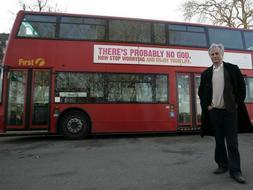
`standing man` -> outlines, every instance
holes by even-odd
[[[201,129],[201,136],[213,134],[214,135],[216,144],[215,149],[215,161],[219,167],[214,172],[214,174],[221,174],[229,171],[230,176],[239,183],[247,183],[241,173],[240,158],[238,147],[238,139],[237,135],[238,129],[238,119],[240,119],[245,124],[251,125],[244,101],[246,94],[245,82],[238,66],[223,61],[224,47],[222,44],[212,44],[208,51],[213,64],[213,65],[205,70],[201,75],[201,80],[198,93],[202,110],[201,121],[202,124]],[[244,117],[244,119],[238,118],[238,108],[243,116],[239,115],[239,117]],[[226,145],[224,144],[226,139]]]

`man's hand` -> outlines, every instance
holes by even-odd
[[[209,111],[213,109],[213,106],[209,105],[207,108]]]

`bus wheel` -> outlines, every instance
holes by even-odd
[[[61,119],[60,126],[63,136],[68,139],[79,139],[87,137],[87,134],[88,136],[90,129],[90,125],[87,116],[85,116],[85,114],[79,111],[72,111],[63,115]]]

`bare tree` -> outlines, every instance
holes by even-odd
[[[53,0],[23,0],[19,0],[19,3],[21,7],[23,10],[35,11],[44,12],[42,11],[53,12],[60,12],[60,10],[57,3],[53,3]]]
[[[202,1],[198,0],[186,0],[183,5],[184,13],[185,20],[190,20],[197,17],[199,21],[206,22],[210,22],[215,25],[222,25],[230,27],[243,28],[249,29],[253,27],[253,0],[206,0]]]

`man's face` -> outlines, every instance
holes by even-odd
[[[223,59],[223,56],[220,49],[218,48],[213,48],[209,53],[211,59],[213,63],[214,64],[218,65],[222,63]]]

